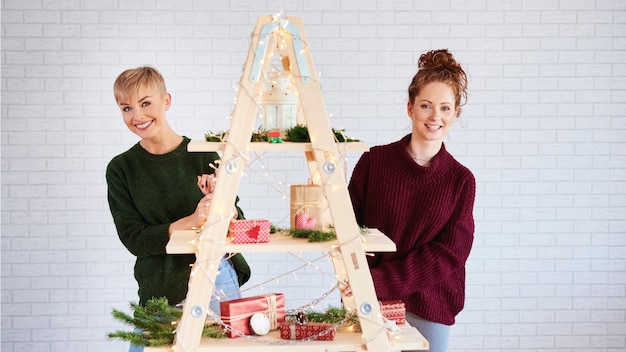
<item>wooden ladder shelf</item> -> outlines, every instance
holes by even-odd
[[[362,236],[353,211],[343,170],[340,166],[339,148],[330,124],[310,51],[306,45],[306,38],[300,18],[277,16],[260,16],[255,26],[226,142],[215,143],[192,141],[189,152],[221,151],[221,161],[211,209],[202,233],[191,231],[175,231],[168,245],[168,253],[196,253],[196,259],[189,282],[189,287],[174,346],[145,348],[146,352],[166,351],[185,352],[208,351],[361,351],[388,352],[394,350],[409,350],[428,349],[428,343],[416,329],[404,324],[398,332],[390,335],[384,325],[364,251],[395,251],[395,244],[378,231]],[[279,338],[277,331],[261,337],[274,342],[265,344],[243,338],[225,339],[202,339],[201,335],[207,314],[219,262],[225,253],[283,251],[289,250],[304,251],[332,251],[333,264],[339,281],[349,282],[353,293],[351,297],[342,296],[343,306],[356,312],[360,321],[362,334],[338,331],[334,341],[310,341],[298,344],[290,344]],[[313,184],[323,185],[337,240],[332,242],[311,244],[298,239],[272,239],[270,243],[261,245],[234,245],[226,240],[232,207],[236,198],[250,150],[292,150],[304,152]],[[262,73],[267,72],[274,53],[280,55],[283,70],[291,73],[299,99],[298,123],[307,125],[311,143],[288,143],[282,144],[252,143],[251,139],[259,106],[253,97],[261,96],[267,82]],[[356,148],[362,148],[362,143],[355,143]]]

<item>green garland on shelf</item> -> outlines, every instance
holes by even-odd
[[[360,322],[358,317],[355,313],[349,312],[346,308],[342,307],[329,306],[326,310],[322,312],[309,309],[304,311],[307,322],[338,324],[353,326],[356,331],[360,331]],[[290,314],[285,318],[289,321],[297,321],[297,314]]]
[[[286,140],[294,142],[310,142],[309,132],[307,126],[303,125],[297,125],[292,128],[285,131],[286,136]],[[360,142],[360,140],[347,137],[344,135],[345,129],[337,129],[331,128],[336,140],[341,143],[346,142]]]
[[[289,129],[285,130],[285,136],[284,140],[287,141],[299,143],[309,143],[310,139],[307,126],[303,125],[297,125]],[[211,142],[223,142],[227,135],[227,131],[216,133],[209,131],[204,136],[206,141]],[[261,129],[252,132],[251,142],[268,142],[268,131]],[[360,140],[347,137],[344,135],[345,129],[333,129],[332,130],[335,137],[338,142],[360,142]]]
[[[310,138],[307,126],[301,125],[297,125],[285,131],[286,139],[286,140],[294,142],[299,142],[308,143],[310,142]]]
[[[215,133],[211,131],[204,133],[205,140],[209,142],[221,142],[225,139],[227,132],[223,131],[218,133]]]
[[[288,232],[292,237],[297,238],[308,238],[308,242],[321,242],[330,241],[336,239],[336,235],[334,231],[325,231],[310,229],[289,229]]]
[[[178,308],[170,306],[166,298],[159,298],[147,301],[145,307],[131,301],[130,305],[134,312],[134,316],[115,309],[112,312],[114,319],[142,330],[144,332],[132,331],[133,332],[119,330],[108,334],[108,338],[122,340],[138,346],[156,346],[173,345],[177,326],[183,312]],[[350,326],[356,331],[360,331],[360,322],[358,316],[343,307],[330,306],[322,312],[309,309],[304,311],[307,322],[314,322]],[[204,326],[202,337],[215,338],[226,338],[225,330],[217,323]],[[287,314],[286,321],[297,321],[296,314]]]
[[[108,338],[127,341],[135,345],[144,346],[156,346],[169,345],[174,342],[175,332],[177,326],[182,316],[182,311],[178,308],[171,306],[166,298],[156,298],[147,301],[145,307],[133,302],[130,303],[130,307],[134,312],[133,316],[119,310],[113,308],[112,315],[114,319],[127,325],[134,326],[142,331],[131,331],[133,332],[119,330],[108,334]],[[215,323],[210,325],[205,325],[202,335],[203,337],[218,338],[227,337],[220,325]]]
[[[330,241],[336,239],[336,234],[333,230],[327,231],[318,230],[312,229],[297,229],[293,228],[287,229],[277,227],[270,223],[270,234],[279,233],[291,236],[295,238],[307,238],[309,242],[321,242]]]

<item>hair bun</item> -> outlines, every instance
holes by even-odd
[[[460,66],[456,61],[451,53],[449,53],[447,49],[441,49],[439,50],[432,50],[428,52],[421,55],[418,62],[418,68],[426,70],[443,70],[447,69],[453,71],[459,70]]]

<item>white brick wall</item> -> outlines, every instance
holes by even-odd
[[[132,273],[133,258],[119,243],[107,208],[104,169],[111,158],[137,141],[124,127],[110,91],[115,76],[124,69],[145,64],[155,65],[165,74],[174,102],[169,117],[176,130],[193,138],[202,138],[204,132],[225,130],[255,19],[281,10],[303,19],[333,127],[345,127],[349,135],[373,144],[387,143],[409,132],[405,92],[421,52],[447,46],[465,66],[470,76],[471,98],[447,143],[452,152],[474,172],[478,182],[476,244],[468,263],[468,299],[451,336],[452,351],[626,351],[626,98],[626,0],[395,1],[190,1],[2,0],[2,337],[2,352],[125,351],[127,345],[106,339],[106,332],[123,327],[110,319],[111,308],[124,309],[137,295]],[[290,154],[264,160],[270,175],[263,180],[249,172],[239,192],[248,216],[282,221],[287,213],[286,186],[276,182],[304,183],[303,161]],[[254,269],[253,284],[271,280],[263,289],[284,291],[292,308],[318,297],[333,284],[332,276],[309,269],[277,280],[270,279],[301,264],[287,253],[273,256],[248,255]],[[347,164],[350,171],[359,155],[350,153]],[[324,258],[318,267],[332,274],[331,266]],[[338,302],[336,293],[326,303]]]

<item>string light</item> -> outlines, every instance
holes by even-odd
[[[282,10],[279,13],[272,15],[272,21],[278,25],[271,32],[269,36],[261,35],[261,32],[253,32],[251,35],[251,41],[254,42],[255,38],[259,37],[258,45],[263,46],[270,42],[273,37],[279,51],[283,51],[287,45],[287,38],[292,38],[292,40],[297,41],[302,44],[302,49],[298,51],[299,55],[303,55],[310,50],[309,43],[300,36],[296,29],[296,33],[289,30],[289,22],[287,17]],[[258,61],[262,68],[263,77],[267,80],[267,77],[270,76],[271,72],[266,71],[265,58],[259,58]],[[245,94],[259,107],[261,106],[260,102],[260,97],[256,98],[245,88]],[[234,89],[239,92],[242,87],[245,87],[240,80]],[[272,68],[277,71],[277,67],[270,62],[267,68]],[[318,78],[307,77],[309,81],[313,80],[317,81]],[[241,71],[245,70],[245,64]],[[242,73],[242,80],[244,76]]]
[[[340,245],[331,245],[332,254],[328,254],[313,260],[306,260],[290,252],[294,256],[304,263],[292,270],[242,291],[243,292],[254,289],[265,290],[265,285],[271,282],[279,284],[281,278],[287,275],[293,275],[293,279],[299,281],[296,272],[309,267],[320,273],[331,277],[337,282],[329,290],[319,298],[299,308],[302,309],[307,307],[311,309],[322,300],[328,297],[331,293],[342,285],[347,285],[345,281],[340,281],[338,275],[323,272],[315,262],[324,258],[328,261],[332,260],[331,255],[342,256],[337,250]],[[263,154],[259,155],[254,152],[255,158],[249,159],[249,149],[244,152],[235,151],[235,158],[228,162],[232,162],[240,158],[244,158],[244,169],[250,170],[258,176],[286,200],[288,196],[285,185],[281,182],[275,182],[272,174],[263,161]],[[298,55],[304,55],[310,48],[309,43],[298,35],[289,31],[287,19],[282,10],[277,14],[272,16],[273,21],[278,22],[279,27],[271,33],[279,51],[285,51],[288,37],[301,42],[303,46]],[[300,342],[314,340],[315,338],[292,341],[288,340],[283,342],[269,341],[238,333],[220,320],[211,309],[206,309],[214,319],[239,336],[269,344],[296,344]],[[242,92],[257,105],[258,118],[263,119],[262,106],[260,102],[260,95],[254,96],[240,80],[233,88],[238,93]],[[347,158],[345,158],[345,149],[336,155],[336,151],[323,151],[327,162],[337,164],[337,160],[343,160],[343,170],[345,175]],[[325,193],[327,186],[328,176],[324,178],[318,170],[312,177],[316,180],[316,184],[322,184]],[[197,263],[192,266],[191,277],[195,275],[200,268],[205,275],[209,276],[208,272],[204,266]],[[262,73],[266,81],[272,72],[267,70],[264,58],[258,61],[263,66]],[[227,296],[222,289],[213,293],[213,297],[218,301]],[[215,270],[215,261],[225,260],[222,258],[214,258],[209,260],[209,271]],[[258,172],[249,166],[257,161],[263,172]],[[318,81],[321,76],[321,71],[314,77],[305,77],[310,81]],[[220,207],[219,212],[221,220],[231,218],[224,215],[223,207]],[[198,247],[198,251],[202,250],[202,244],[207,242],[200,236]],[[312,143],[316,142],[318,137],[314,134],[310,135]],[[337,192],[338,186],[332,185],[329,190]],[[234,109],[228,117],[231,121],[234,116]],[[258,44],[266,44],[265,39],[260,39]],[[237,96],[233,101],[236,107],[239,100]],[[293,79],[303,79],[301,76],[293,75]],[[267,67],[277,70],[276,66],[270,64]],[[358,236],[349,240],[350,241],[362,238],[362,236]],[[252,33],[252,39],[260,34]],[[248,176],[245,172],[241,170],[241,175]],[[302,112],[299,106],[298,115]],[[299,91],[294,93],[299,97]],[[381,325],[382,331],[386,328]],[[216,225],[211,223],[208,227]],[[375,317],[380,319],[380,314]],[[348,329],[353,330],[352,325]],[[330,119],[333,114],[329,114]],[[180,347],[184,349],[181,343]]]
[[[247,339],[251,341],[268,345],[293,345],[316,340],[317,338],[326,334],[331,330],[335,330],[346,323],[354,313],[351,309],[346,309],[347,315],[340,321],[331,325],[328,329],[310,337],[304,339],[294,340],[271,340],[253,335],[247,335],[241,331],[233,328],[228,324],[224,323],[216,313],[209,308],[206,315],[211,318],[234,336]],[[382,325],[379,321],[375,321],[363,316],[359,316],[361,321],[366,320],[380,327],[379,331],[372,335],[373,340],[381,333],[385,332],[391,337],[397,340],[401,337],[398,335],[399,329],[395,326],[395,322],[383,321]],[[307,309],[313,309],[319,302],[327,297],[330,293],[338,288],[338,285],[336,284],[318,300],[311,302],[306,305],[287,311],[286,315],[294,315],[298,312]],[[354,331],[355,327],[350,325],[346,328],[351,331]],[[370,341],[365,340],[364,334],[361,334],[361,338],[366,344]]]
[[[307,41],[300,37],[298,33],[295,33],[288,30],[288,21],[282,9],[280,12],[272,16],[272,20],[278,23],[278,27],[269,34],[274,37],[278,46],[286,46],[286,37],[291,37],[302,42],[303,46],[299,53],[303,55],[310,47]],[[262,105],[260,101],[261,92],[258,97],[253,96],[246,86],[242,84],[243,74],[242,77],[234,87],[235,91],[240,92],[242,88],[244,93],[254,102],[257,107],[257,116],[261,121],[263,118]],[[287,199],[288,195],[283,188],[281,183],[277,183],[264,181],[271,187],[278,191],[283,199]],[[273,73],[266,71],[264,59],[258,59],[263,68],[262,72],[265,79]],[[273,177],[269,171],[265,171],[263,174],[254,172],[263,179],[269,179]],[[345,155],[339,160],[343,160],[343,168],[344,174],[347,178],[346,167],[347,159]],[[267,67],[272,69],[278,72],[278,65],[271,64]],[[313,133],[310,137],[312,141],[316,141],[317,137]],[[252,40],[261,33],[252,33]],[[234,111],[227,117],[231,120],[233,119]],[[233,103],[237,104],[239,98],[235,98]],[[319,175],[314,179],[319,180],[323,179]],[[321,75],[320,71],[317,78],[313,79],[317,81]],[[266,44],[264,40],[260,38],[260,43]],[[267,170],[266,166],[262,163],[262,168]],[[299,106],[298,115],[301,111],[301,106]],[[332,190],[334,191],[339,188],[335,186]],[[335,159],[333,155],[332,160],[335,165]],[[243,177],[248,175],[242,172]],[[294,94],[299,95],[298,90]],[[329,114],[330,119],[333,114]]]

